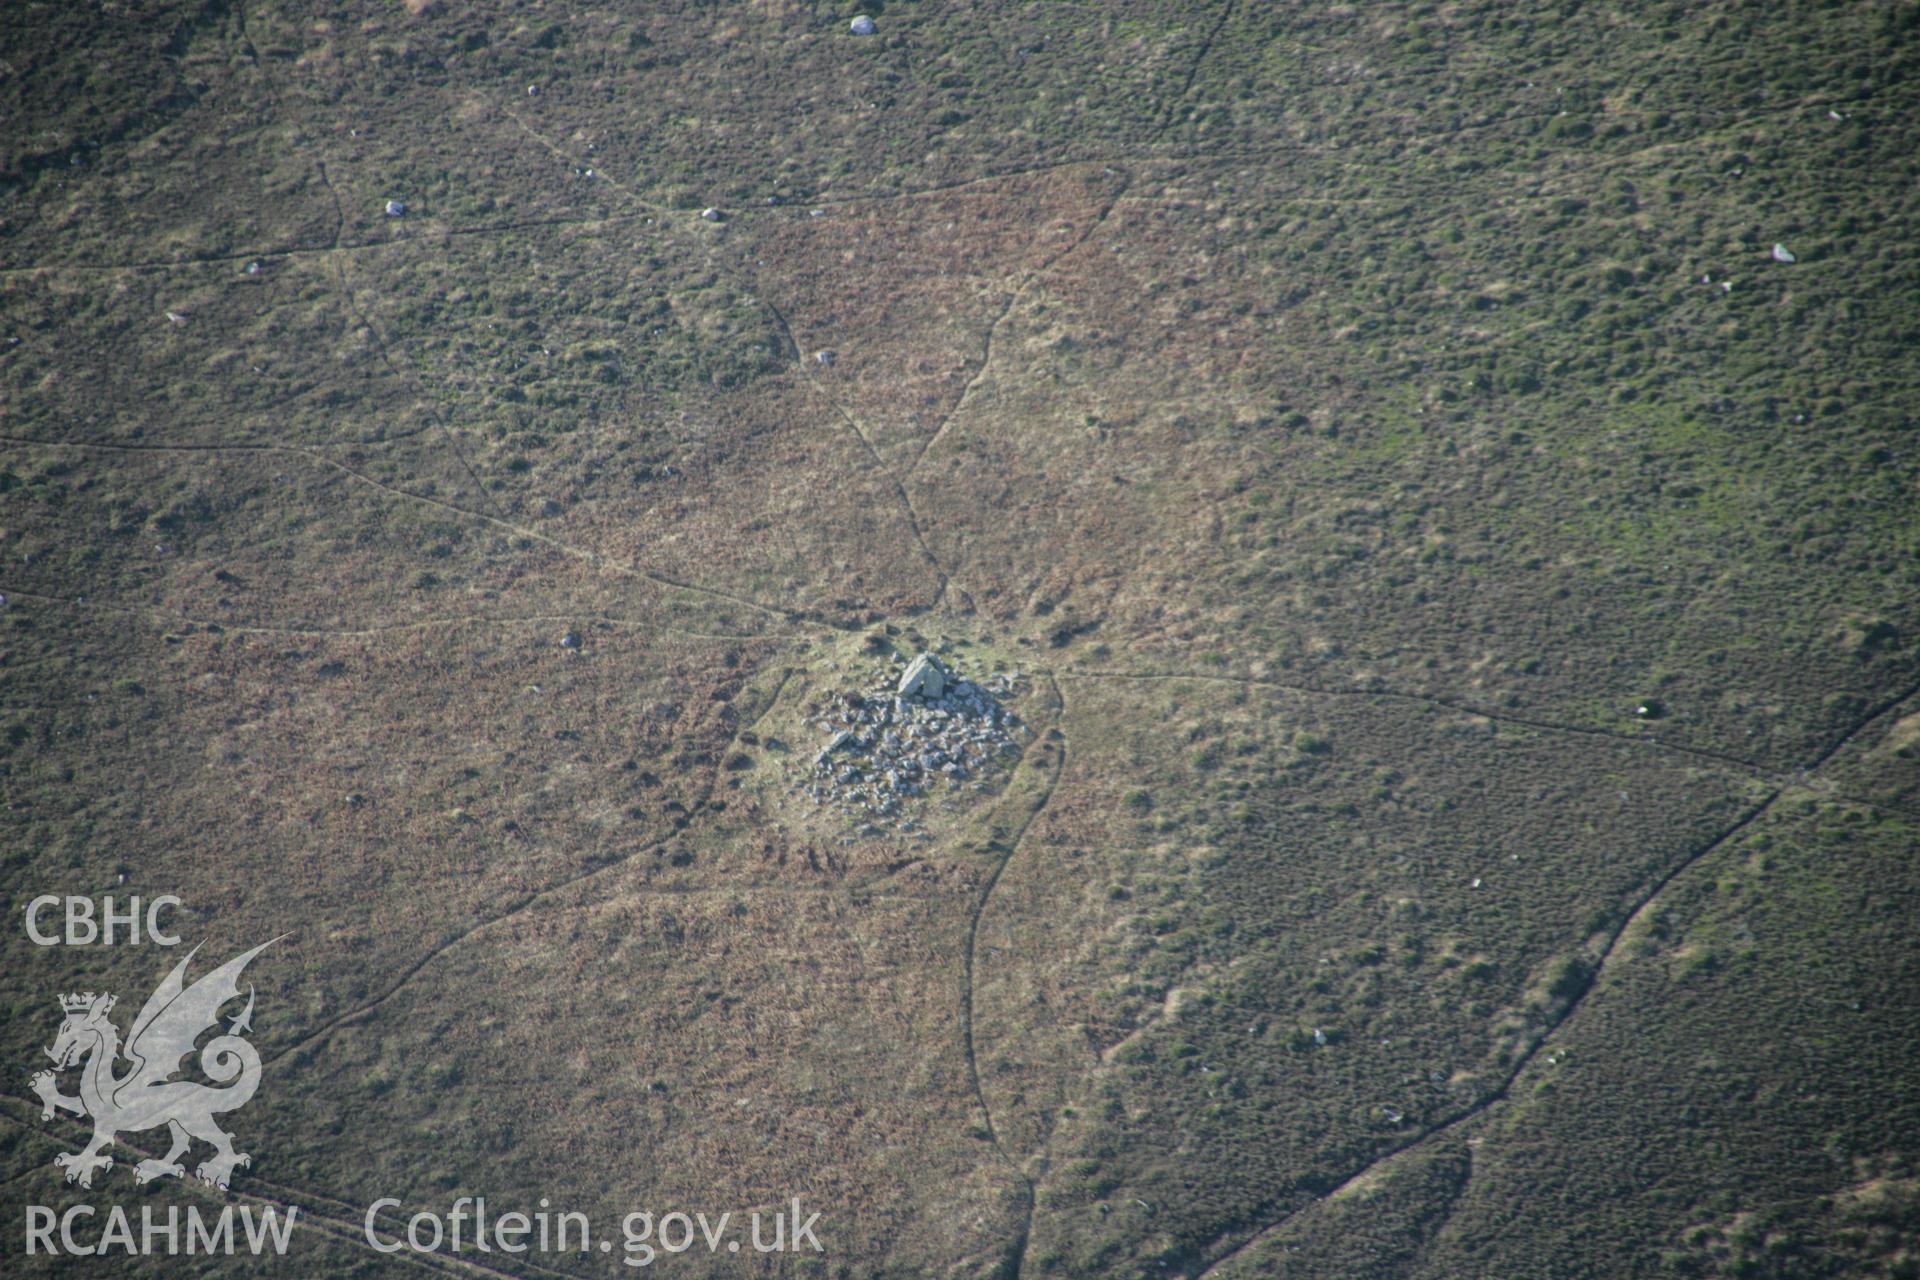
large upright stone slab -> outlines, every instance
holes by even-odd
[[[898,694],[903,697],[918,695],[931,699],[937,699],[943,695],[947,676],[936,658],[932,654],[922,653],[911,662],[901,677],[898,687]]]

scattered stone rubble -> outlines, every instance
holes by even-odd
[[[835,696],[832,706],[812,724],[830,735],[797,788],[818,806],[831,806],[862,824],[862,834],[877,834],[886,827],[926,837],[909,813],[908,802],[941,787],[983,789],[988,775],[1009,768],[1031,731],[997,699],[1014,691],[1020,673],[995,673],[979,684],[950,670],[935,655],[922,653],[911,661],[893,654],[894,675],[868,690]]]

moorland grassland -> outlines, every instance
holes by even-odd
[[[675,1274],[870,1277],[1895,1277],[1920,1275],[1920,947],[1920,451],[1920,4],[1668,2],[607,4],[594,0],[15,3],[0,19],[0,856],[14,922],[33,895],[177,894],[176,929],[209,960],[286,933],[253,969],[264,1084],[232,1126],[256,1157],[230,1196],[303,1206],[291,1258],[96,1259],[100,1275],[391,1275],[473,1267],[366,1247],[363,1208],[542,1198],[611,1221],[633,1206],[820,1208],[822,1254],[662,1258]],[[1022,747],[991,775],[918,798],[919,837],[863,828],[804,795],[822,711],[920,650],[1011,682]],[[217,1204],[219,1191],[178,1180],[71,1187],[50,1161],[85,1133],[28,1093],[66,991],[115,990],[130,1013],[174,958],[151,947],[41,948],[10,923],[0,973],[0,1190],[11,1276],[76,1265],[19,1251],[23,1204]],[[618,1253],[485,1258],[494,1276],[618,1275]]]

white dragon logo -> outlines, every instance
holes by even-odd
[[[241,1033],[250,1030],[254,994],[249,986],[245,1010],[231,1019],[227,1034],[214,1036],[199,1052],[200,1071],[222,1088],[173,1078],[203,1032],[218,1025],[220,1008],[239,996],[238,978],[248,963],[274,939],[236,957],[187,987],[183,976],[198,946],[168,974],[137,1015],[123,1051],[117,1029],[108,1017],[116,997],[88,992],[60,997],[64,1020],[48,1055],[63,1072],[83,1063],[78,1098],[58,1093],[55,1071],[38,1071],[29,1082],[43,1104],[43,1120],[53,1118],[56,1108],[92,1118],[96,1130],[84,1151],[54,1157],[68,1181],[90,1188],[94,1172],[112,1166],[112,1157],[101,1154],[120,1134],[168,1127],[173,1145],[163,1158],[141,1160],[133,1173],[138,1184],[166,1174],[182,1178],[186,1170],[179,1160],[195,1137],[215,1147],[215,1154],[196,1168],[199,1179],[225,1189],[234,1168],[251,1164],[250,1156],[234,1151],[232,1137],[217,1125],[214,1117],[240,1108],[254,1095],[261,1076],[261,1057]],[[117,1077],[114,1068],[124,1052],[129,1067]]]

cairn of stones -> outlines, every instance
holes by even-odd
[[[836,809],[860,825],[860,834],[875,835],[890,828],[923,839],[930,838],[912,817],[912,803],[939,791],[983,790],[994,772],[1011,767],[1029,730],[999,699],[1013,692],[1020,673],[994,673],[979,683],[958,675],[932,653],[921,653],[910,661],[894,653],[893,668],[869,689],[839,695],[812,724],[828,736],[798,788],[816,805]]]

